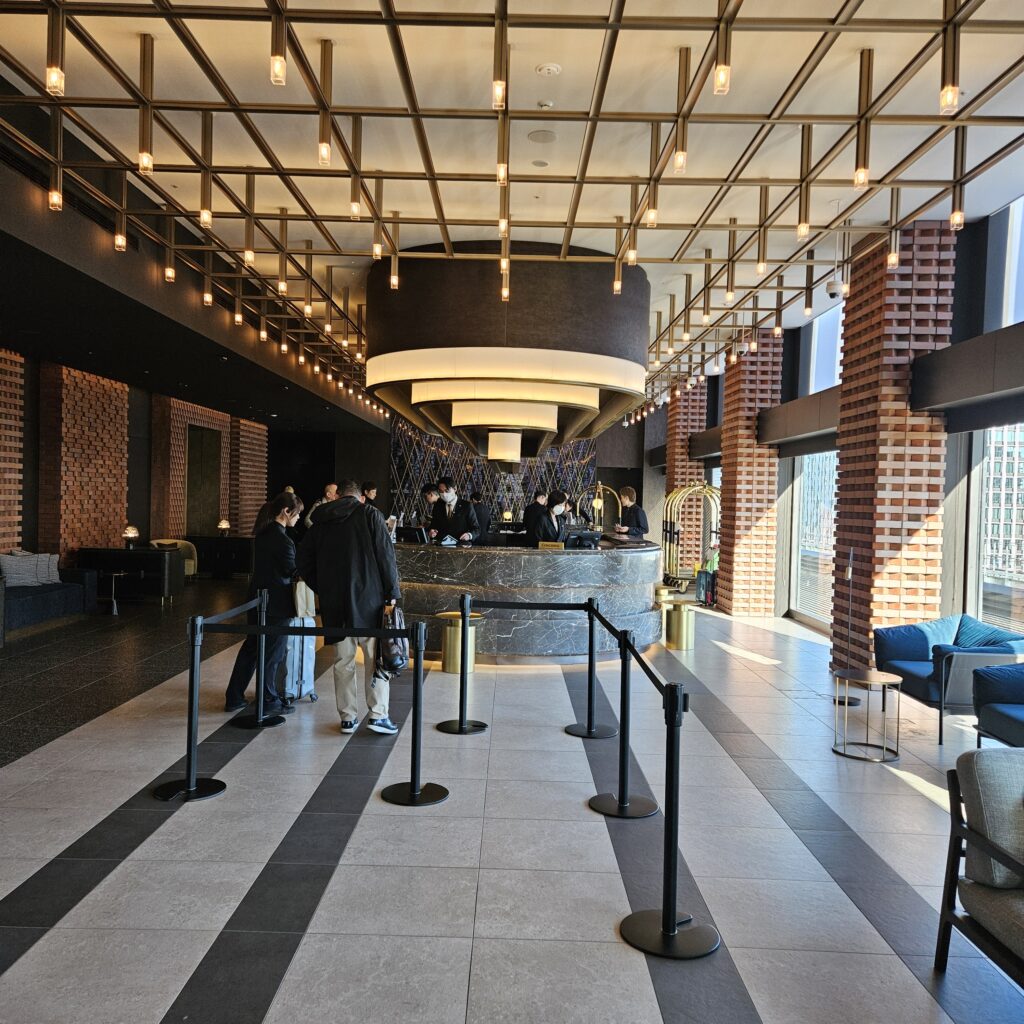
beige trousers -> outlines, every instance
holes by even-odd
[[[362,704],[358,690],[357,647],[361,648],[363,657],[365,698],[371,719],[388,717],[389,691],[389,677],[375,674],[375,639],[348,637],[335,644],[337,659],[333,668],[337,707],[341,720],[359,720]]]

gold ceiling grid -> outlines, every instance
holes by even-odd
[[[898,261],[899,229],[922,216],[946,216],[962,227],[967,186],[988,174],[985,188],[1006,202],[1003,163],[1024,145],[1024,15],[1011,0],[905,0],[894,18],[878,0],[824,0],[816,16],[792,16],[754,0],[695,0],[687,17],[660,0],[611,0],[603,13],[572,14],[572,3],[507,0],[412,11],[386,0],[360,11],[285,6],[285,2],[216,3],[0,0],[0,61],[25,95],[0,97],[0,108],[34,104],[52,112],[49,147],[28,139],[0,113],[0,132],[50,167],[50,208],[60,211],[67,181],[111,213],[114,248],[125,249],[128,229],[164,247],[168,282],[179,264],[193,268],[204,280],[203,301],[233,304],[236,322],[258,322],[260,336],[362,398],[364,331],[359,279],[372,259],[390,258],[392,288],[400,287],[400,259],[486,259],[498,261],[495,300],[510,300],[515,286],[511,239],[560,240],[560,252],[544,258],[613,264],[612,291],[622,292],[622,265],[643,264],[652,280],[656,318],[650,350],[649,401],[720,367],[762,328],[780,330],[787,308],[813,312],[816,290],[829,281],[842,289],[852,240],[886,246],[890,265]],[[586,85],[590,104],[530,103],[538,39]],[[574,167],[529,160],[515,131],[537,125],[579,140]],[[361,67],[391,68],[364,88],[336,79],[338,41],[353,33],[372,50]],[[423,59],[423,34],[440,53],[484,35],[489,69],[473,45],[443,73]],[[654,81],[629,44],[673,49],[671,82]],[[237,56],[210,42],[212,25],[227,38],[260,32],[266,49]],[[961,42],[974,36],[986,40],[984,68],[965,64],[972,88],[961,90]],[[103,87],[65,61],[67,37],[110,79]],[[785,77],[767,102],[742,86],[782,63]],[[95,161],[66,159],[61,128],[74,132],[98,151]],[[241,58],[266,69],[275,90],[238,86]],[[472,140],[486,123],[494,125],[494,165],[481,166]],[[497,253],[456,252],[452,241],[497,236]],[[454,202],[455,189],[496,186],[493,203]],[[163,210],[128,208],[129,175]],[[108,196],[91,178],[96,170],[120,170],[118,194]],[[431,135],[452,124],[466,137],[466,159],[452,161],[451,135]],[[138,113],[138,153],[111,125]],[[306,153],[295,153],[294,119],[317,126]],[[217,140],[226,136],[255,159],[217,159]],[[113,27],[126,18],[136,39],[137,67]],[[399,229],[409,244],[439,243],[436,252],[399,253]],[[174,193],[199,175],[198,205]],[[610,156],[603,136],[633,132]],[[561,210],[542,200],[544,190],[566,198]],[[573,244],[613,253],[605,256],[571,253]],[[872,167],[873,132],[886,159]],[[899,148],[883,135],[897,129],[907,137]],[[467,95],[466,82],[488,81],[489,86]],[[665,215],[692,202],[685,216]]]

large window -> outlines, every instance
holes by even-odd
[[[1008,209],[1007,243],[1005,273],[1003,288],[1002,326],[1008,326],[1024,321],[1024,196],[1014,201]]]
[[[812,322],[810,362],[808,381],[808,394],[814,394],[839,384],[841,360],[843,304],[841,303],[817,316]]]
[[[817,620],[830,621],[832,610],[833,576],[835,536],[835,512],[838,453],[831,451],[795,458],[795,474],[793,528],[792,583],[790,603],[792,610]]]
[[[981,619],[996,625],[1024,632],[1024,423],[985,430],[978,572],[979,589],[978,604]]]

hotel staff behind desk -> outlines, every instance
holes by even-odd
[[[532,546],[539,547],[540,542],[559,542],[564,543],[568,535],[568,530],[563,518],[566,508],[567,497],[566,492],[555,490],[548,495],[547,506],[540,515],[536,516],[532,522],[529,539]]]
[[[634,488],[626,486],[620,490],[619,495],[622,507],[620,523],[615,526],[616,533],[635,540],[641,540],[649,530],[649,524],[645,512],[636,502],[636,493]]]

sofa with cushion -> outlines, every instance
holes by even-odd
[[[969,751],[958,758],[956,770],[947,773],[950,799],[951,829],[934,967],[938,971],[945,971],[953,927],[963,934],[1019,985],[1024,984],[1024,750],[994,749]],[[964,875],[960,876],[960,860],[964,860]],[[957,909],[958,896],[963,912]]]
[[[36,625],[61,617],[95,611],[97,607],[97,577],[95,571],[58,568],[58,555],[0,554],[0,647],[4,644],[7,632]]]
[[[1024,747],[1024,664],[1012,664],[975,669],[973,690],[975,711],[978,717],[978,744],[980,748],[982,736],[988,736],[1013,747]]]
[[[903,681],[903,692],[939,711],[939,743],[943,743],[943,721],[946,707],[969,708],[973,699],[973,672],[976,668],[1024,661],[1024,636],[990,625],[968,615],[956,615],[917,624],[879,628],[874,631],[875,661],[880,670],[898,675]]]

